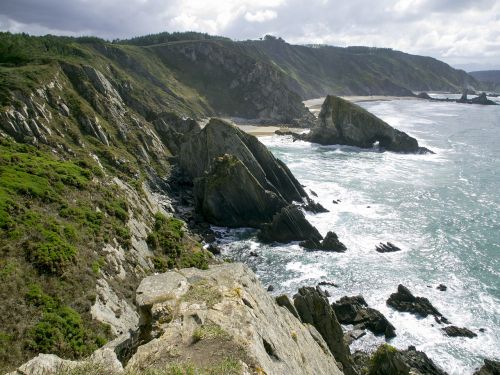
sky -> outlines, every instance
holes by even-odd
[[[339,46],[360,45],[391,48],[410,53],[435,57],[455,67],[468,70],[500,69],[500,0],[282,0],[37,0],[0,0],[0,31],[25,32],[37,35],[51,34],[64,35],[95,35],[107,39],[124,38],[166,31],[197,31],[226,36],[237,40],[256,39],[267,34],[281,37],[290,43],[297,44],[319,43]]]

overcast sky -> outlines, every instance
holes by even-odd
[[[389,47],[411,53],[432,56],[464,70],[500,69],[500,0],[299,0],[0,0],[0,30],[36,34],[95,35],[109,39],[129,37],[164,31],[180,31],[191,30],[226,36],[236,39],[254,39],[269,33],[281,37],[291,43],[322,43],[340,46],[359,45]]]

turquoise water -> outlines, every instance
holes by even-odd
[[[331,212],[307,217],[324,234],[333,229],[349,250],[345,253],[304,252],[297,244],[266,246],[255,241],[252,231],[240,230],[227,233],[223,245],[225,254],[250,265],[265,285],[272,284],[276,293],[294,293],[302,285],[315,285],[322,280],[334,281],[340,288],[328,288],[333,301],[345,295],[363,294],[370,306],[380,310],[397,327],[397,337],[389,342],[400,349],[414,344],[450,374],[469,374],[482,363],[483,357],[500,360],[500,106],[478,106],[450,103],[435,103],[413,100],[360,103],[365,108],[394,126],[417,138],[420,144],[435,151],[436,155],[407,155],[369,151],[343,146],[319,146],[276,136],[260,138],[276,156],[284,161],[303,185],[318,194],[316,199]],[[479,334],[477,338],[450,338],[443,335],[433,318],[419,319],[412,315],[397,312],[386,306],[385,301],[400,283],[406,285],[417,295],[426,297],[455,325],[468,327]],[[351,349],[373,350],[383,339],[369,334],[352,344]],[[397,245],[404,251],[390,254],[380,254],[375,251],[375,244],[389,241]],[[441,282],[449,289],[442,293],[435,288]],[[256,251],[260,256],[251,258],[250,251]],[[340,204],[331,203],[340,198]]]

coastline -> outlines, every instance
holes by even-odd
[[[282,130],[291,131],[299,133],[308,129],[303,128],[273,125],[269,126],[261,125],[246,124],[236,123],[235,125],[247,133],[257,137],[270,136],[274,134],[276,130]],[[414,100],[420,98],[412,97],[384,96],[379,95],[373,96],[342,96],[341,98],[348,100],[354,103],[381,101],[406,100]],[[303,101],[304,105],[317,117],[325,97],[316,98]]]

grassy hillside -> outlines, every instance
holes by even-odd
[[[497,84],[500,84],[500,70],[487,70],[485,71],[479,71],[469,72],[469,75],[473,76],[473,77],[482,82],[489,82]]]
[[[117,46],[94,39],[79,39],[0,34],[0,298],[0,374],[41,352],[55,353],[65,358],[81,358],[117,334],[107,322],[94,320],[91,309],[99,300],[104,305],[107,298],[120,301],[114,313],[118,317],[126,312],[120,307],[133,306],[136,286],[145,275],[175,267],[207,267],[209,256],[194,237],[187,232],[182,221],[166,216],[152,202],[144,182],[151,184],[169,177],[171,152],[161,140],[152,122],[166,113],[174,112],[184,116],[204,116],[210,109],[193,89],[183,84],[153,55],[134,46]],[[104,280],[111,293],[98,288],[98,280]],[[181,117],[170,115],[171,121],[182,121]]]
[[[491,91],[500,92],[500,70],[489,70],[485,71],[480,71],[470,72],[468,73],[483,84],[484,88]]]
[[[320,97],[329,94],[356,95],[374,95],[378,94],[395,95],[409,94],[409,90],[420,91],[441,90],[458,91],[467,86],[479,86],[478,82],[464,71],[454,69],[445,63],[429,57],[411,55],[390,49],[362,47],[301,46],[291,45],[282,40],[268,37],[261,41],[253,41],[243,42],[249,53],[270,61],[287,76],[287,84],[304,98]]]

